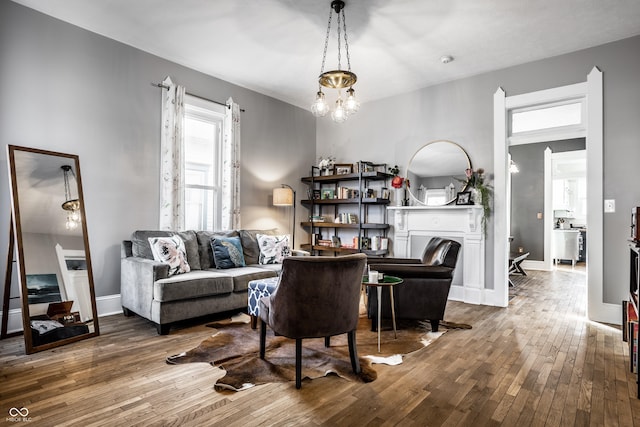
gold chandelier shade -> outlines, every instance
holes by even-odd
[[[322,73],[319,77],[319,83],[323,86],[329,88],[335,89],[339,89],[353,86],[356,82],[357,78],[356,74],[350,71],[340,70],[333,70]]]

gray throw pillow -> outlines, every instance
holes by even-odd
[[[233,230],[227,231],[197,231],[196,233],[198,248],[200,259],[200,268],[204,270],[212,268],[216,268],[211,243],[211,239],[217,237],[236,237],[239,235],[237,231]]]
[[[240,230],[240,236],[246,265],[258,264],[260,256],[260,249],[257,238],[257,234],[272,235],[277,235],[277,228],[264,230]]]
[[[191,230],[180,232],[157,230],[138,230],[131,234],[132,248],[132,256],[153,260],[154,256],[148,240],[151,237],[169,237],[177,234],[183,241],[185,246],[187,261],[189,263],[191,270],[201,270],[201,264],[198,249],[198,243],[196,233]]]

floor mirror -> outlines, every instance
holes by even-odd
[[[29,354],[99,335],[99,331],[92,271],[88,239],[79,161],[78,155],[67,154],[9,145],[8,149],[14,237],[17,250],[17,262],[20,285],[25,351]]]

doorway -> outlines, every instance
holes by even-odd
[[[586,248],[583,244],[581,253],[579,242],[586,230],[586,164],[585,137],[509,146],[509,153],[515,169],[510,172],[511,185],[510,250],[511,257],[528,254],[527,258],[521,263],[523,268],[549,271],[553,269],[557,259],[570,260],[574,266],[582,253],[582,266],[586,257]],[[567,240],[567,247],[560,253],[561,241]],[[576,251],[571,250],[572,241],[576,246]]]

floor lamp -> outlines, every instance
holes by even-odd
[[[291,248],[294,249],[295,239],[295,230],[296,226],[295,222],[296,202],[296,193],[294,189],[290,186],[285,184],[281,184],[281,188],[273,188],[273,206],[289,206],[293,207],[293,218],[292,237]]]

